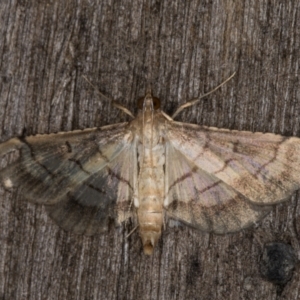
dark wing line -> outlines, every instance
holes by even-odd
[[[24,138],[16,138],[0,144],[0,158],[6,159],[7,166],[0,171],[0,177],[6,186],[12,183],[19,188],[23,196],[29,200],[46,205],[50,217],[63,229],[80,234],[90,235],[107,230],[109,224],[111,220],[118,222],[131,216],[128,208],[133,192],[133,174],[131,164],[134,163],[132,147],[135,147],[133,133],[128,129],[127,122],[104,127],[57,134],[31,136]]]
[[[289,138],[269,133],[256,133],[232,130],[212,128],[190,124],[175,122],[168,122],[166,132],[167,138],[172,145],[199,168],[215,176],[236,190],[254,203],[261,204],[272,204],[280,202],[284,200],[300,187],[300,182],[299,178],[300,170],[300,139],[295,137]]]
[[[171,143],[167,142],[166,145],[167,156],[166,165],[166,172],[169,184],[167,196],[169,200],[169,205],[165,206],[166,212],[170,217],[175,218],[191,226],[203,231],[221,234],[238,231],[253,224],[261,219],[270,211],[270,207],[264,207],[258,206],[248,201],[245,197],[212,174],[210,174],[199,168],[179,151],[173,147]]]
[[[52,204],[56,202],[73,187],[77,186],[86,180],[93,174],[102,170],[113,160],[124,151],[128,150],[131,146],[132,140],[132,132],[128,131],[127,127],[127,123],[123,123],[97,129],[97,128],[71,132],[46,135],[40,135],[32,136],[22,139],[15,138],[0,144],[0,157],[15,155],[12,163],[8,163],[7,167],[0,171],[0,177],[7,188],[8,178],[14,185],[23,189],[25,197],[31,201],[46,204]]]

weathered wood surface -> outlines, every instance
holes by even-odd
[[[83,79],[84,74],[106,95],[135,111],[136,99],[144,95],[147,82],[151,82],[154,94],[162,100],[164,111],[172,113],[178,104],[209,91],[235,71],[235,78],[195,107],[188,109],[179,115],[177,120],[225,128],[269,132],[300,136],[300,86],[299,82],[300,48],[300,5],[298,0],[278,1],[166,1],[30,1],[15,1],[3,0],[0,5],[1,22],[0,47],[0,137],[1,141],[17,135],[55,132],[103,125],[128,120],[124,113],[115,109]],[[73,235],[60,229],[47,216],[43,207],[25,202],[18,193],[5,193],[0,188],[0,299],[245,299],[300,299],[300,272],[297,266],[292,278],[280,291],[276,286],[262,278],[259,272],[259,261],[263,245],[268,242],[279,241],[292,245],[297,256],[300,257],[300,207],[297,192],[288,203],[276,206],[270,215],[257,226],[236,234],[219,236],[198,232],[185,226],[167,227],[152,257],[146,257],[142,252],[142,246],[137,232],[126,238],[132,228],[129,224],[92,238]]]

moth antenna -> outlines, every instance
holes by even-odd
[[[109,98],[99,91],[99,89],[89,81],[87,77],[83,75],[82,77],[95,89],[98,94],[106,99],[111,102],[113,106],[121,110],[130,116],[130,117],[135,118],[133,114],[125,107],[117,102]]]
[[[236,72],[234,72],[234,73],[219,85],[215,88],[209,92],[203,95],[198,98],[193,99],[189,101],[178,107],[178,108],[172,116],[172,120],[173,119],[184,109],[188,107],[192,106],[196,104],[203,98],[214,92],[225,84],[235,76]]]
[[[125,238],[127,238],[140,226],[138,225],[136,226],[127,234]]]

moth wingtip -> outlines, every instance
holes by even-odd
[[[13,187],[13,183],[10,178],[4,178],[3,183],[4,187],[10,189]]]

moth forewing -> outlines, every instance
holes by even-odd
[[[127,123],[100,128],[47,135],[39,135],[17,139],[19,156],[18,160],[1,170],[0,176],[4,183],[10,181],[21,190],[24,197],[31,201],[47,205],[51,217],[64,229],[84,234],[89,234],[105,230],[110,219],[116,219],[115,212],[116,203],[121,206],[117,201],[119,184],[121,178],[123,194],[130,198],[132,194],[132,177],[124,171],[123,164],[132,165],[132,156],[129,150],[132,142]],[[11,150],[15,148],[11,140],[10,140],[1,144],[1,149],[7,149],[11,145]],[[0,152],[1,158],[4,153]]]
[[[15,154],[14,159],[0,171],[0,179],[6,189],[18,187],[26,199],[35,202],[45,204],[52,219],[63,228],[79,234],[89,235],[105,231],[111,218],[118,224],[131,217],[137,222],[145,254],[151,254],[161,235],[164,215],[174,218],[203,231],[223,234],[240,230],[258,221],[270,210],[270,206],[284,200],[295,190],[300,187],[300,139],[295,137],[288,138],[278,135],[221,129],[176,122],[160,109],[159,100],[148,93],[139,103],[139,113],[131,122],[90,129],[71,132],[12,139],[0,144],[0,158],[6,157],[11,151]],[[195,99],[177,109],[175,115],[185,108],[199,101]]]

